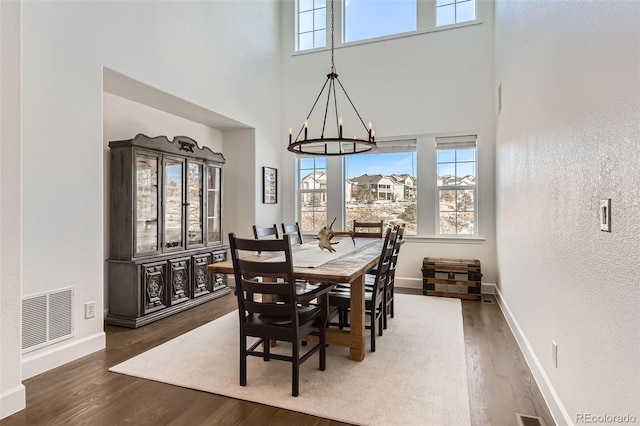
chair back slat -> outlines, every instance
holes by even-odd
[[[384,290],[391,263],[391,259],[396,242],[398,232],[396,227],[387,229],[381,254],[376,271],[374,286],[373,285],[374,299],[379,294],[381,294]]]
[[[253,224],[253,232],[255,240],[271,237],[275,237],[275,239],[279,239],[278,227],[275,223],[270,227],[259,227]]]
[[[281,223],[282,231],[284,237],[285,234],[289,235],[291,241],[291,245],[303,244],[303,240],[302,236],[301,229],[298,222],[294,224],[289,224]]]
[[[391,258],[391,262],[389,270],[395,272],[396,267],[400,249],[402,245],[403,241],[402,242],[405,228],[403,225],[397,227],[397,235],[392,254]]]
[[[288,235],[283,235],[283,239],[275,240],[256,240],[236,238],[233,232],[229,236],[230,248],[233,262],[237,296],[241,322],[241,328],[245,326],[248,320],[253,315],[273,315],[287,318],[297,329],[298,319],[296,301],[296,290],[291,259],[291,243]],[[247,256],[257,257],[256,251],[270,256],[283,256],[284,261],[269,262],[258,259],[247,258]],[[270,297],[279,301],[275,302],[264,300]]]
[[[382,238],[384,234],[384,223],[382,220],[378,222],[363,222],[354,220],[353,229],[355,237],[378,238]]]

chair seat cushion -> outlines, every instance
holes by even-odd
[[[266,325],[282,327],[291,327],[291,321],[289,316],[276,316],[261,314],[256,316],[252,316],[248,318],[248,322],[259,325]],[[314,319],[314,317],[319,316],[321,312],[320,308],[316,306],[298,306],[299,322],[300,324],[304,324]]]

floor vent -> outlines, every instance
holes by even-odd
[[[494,304],[494,303],[493,299],[489,298],[483,298],[482,301],[483,303],[488,304]]]
[[[22,297],[22,353],[26,353],[71,337],[73,336],[73,307],[74,291],[72,287],[34,295]]]
[[[521,414],[516,413],[517,426],[545,426],[544,422],[540,417]]]

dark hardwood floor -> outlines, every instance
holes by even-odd
[[[231,294],[136,330],[106,325],[107,348],[25,381],[28,408],[0,421],[2,425],[290,425],[341,425],[342,423],[277,408],[108,372],[108,368],[227,313],[236,308],[236,299]],[[540,416],[548,426],[554,423],[519,349],[497,304],[463,301],[463,314],[472,425],[512,426],[516,424],[515,413]],[[176,359],[175,363],[187,363],[189,359]],[[398,289],[399,293],[411,293],[415,291]],[[154,367],[162,370],[162,364]]]

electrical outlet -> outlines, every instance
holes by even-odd
[[[558,348],[556,343],[557,342],[553,341],[551,343],[552,354],[552,358],[553,366],[556,368],[558,368],[558,364],[557,353]]]
[[[85,303],[85,319],[95,318],[95,302],[87,302],[89,303]]]

